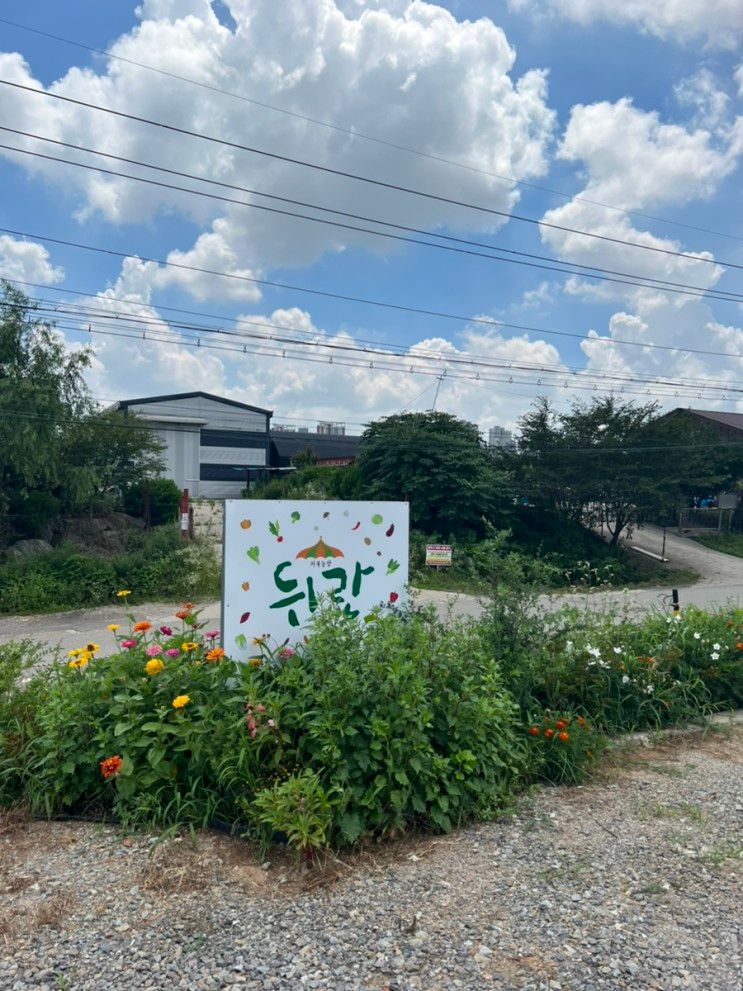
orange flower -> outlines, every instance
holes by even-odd
[[[255,668],[262,664],[262,658],[258,657],[251,657],[248,661],[248,665]]]
[[[108,779],[116,776],[119,772],[123,763],[122,757],[115,755],[105,759],[100,762],[101,773],[105,779]]]
[[[741,650],[743,650],[743,642],[740,642],[736,643],[736,649]]]
[[[215,647],[207,652],[206,656],[206,660],[212,662],[218,662],[224,657],[225,653],[224,649],[220,647]]]
[[[558,730],[565,730],[568,724],[565,720],[561,719],[557,721],[555,725]]]
[[[563,731],[558,734],[558,739],[564,742],[568,741],[570,737],[569,738],[569,733],[565,731]]]
[[[554,735],[554,730],[551,728],[547,728],[544,732],[544,736],[549,739],[553,737]]]
[[[141,621],[134,624],[132,628],[133,632],[144,632],[151,629],[152,624],[147,621]]]
[[[540,732],[539,727],[535,726],[531,726],[529,730],[530,735],[534,736],[538,736]]]
[[[182,609],[175,613],[176,618],[183,620],[189,617],[190,613],[188,609]]]
[[[585,726],[585,720],[582,716],[578,716],[576,719],[577,724],[582,727]]]

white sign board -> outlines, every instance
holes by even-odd
[[[304,635],[304,627],[322,600],[335,602],[351,615],[365,618],[375,606],[402,606],[405,602],[408,577],[409,505],[404,502],[365,502],[279,500],[226,500],[224,509],[222,630],[224,648],[230,656],[243,660],[255,654],[254,638],[267,636],[270,644],[297,643]]]

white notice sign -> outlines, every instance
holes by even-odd
[[[358,502],[279,500],[226,500],[224,513],[222,630],[224,647],[229,655],[243,660],[255,654],[254,638],[267,636],[272,644],[301,641],[304,627],[322,600],[338,603],[350,616],[366,617],[375,606],[404,605],[408,575],[408,504],[404,502]]]

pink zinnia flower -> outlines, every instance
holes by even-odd
[[[167,656],[174,657],[179,656],[180,652],[178,648],[171,648],[167,650],[166,649],[165,653]]]
[[[122,648],[128,649],[137,646],[137,641],[129,639],[119,641]]]
[[[220,634],[220,630],[216,630],[212,631],[205,632],[205,637],[211,640],[218,638]]]
[[[158,644],[152,644],[146,648],[145,654],[150,657],[155,657],[162,653],[163,648]]]
[[[272,719],[268,719],[267,721],[267,725],[272,728],[274,728],[276,724],[274,720]]]
[[[293,656],[296,652],[293,648],[289,646],[285,646],[280,650],[279,655],[282,658],[287,658]]]
[[[159,627],[159,632],[166,636],[171,636],[173,632],[171,628],[167,626],[163,625],[164,626]]]
[[[261,703],[256,706],[256,711],[260,713],[266,712],[266,708],[264,704]]]

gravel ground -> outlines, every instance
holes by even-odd
[[[0,987],[3,991],[221,989],[333,989],[562,991],[596,991],[600,989],[730,991],[740,986],[739,924],[743,777],[740,730],[688,736],[619,752],[605,780],[585,788],[539,790],[523,801],[514,818],[461,831],[449,837],[408,840],[338,862],[331,859],[320,872],[301,875],[287,859],[261,865],[241,841],[213,834],[200,835],[196,850],[187,839],[155,845],[149,836],[124,837],[114,829],[85,823],[0,822]]]

